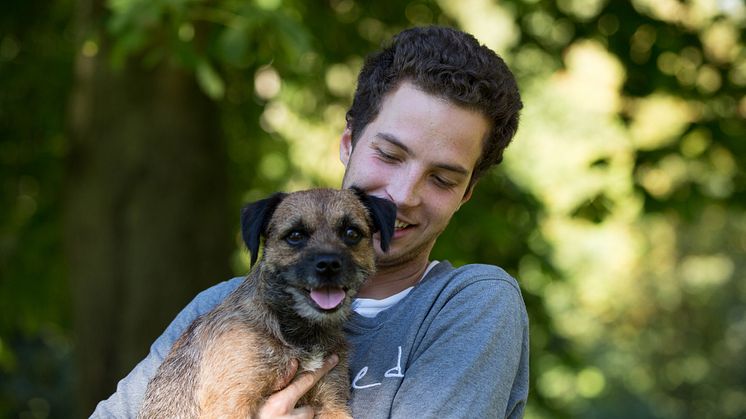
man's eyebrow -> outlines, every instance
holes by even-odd
[[[375,136],[376,137],[392,144],[400,148],[408,154],[412,154],[410,149],[403,143],[394,135],[389,133],[382,132],[378,132]]]
[[[408,154],[412,155],[413,154],[410,148],[408,147],[402,142],[394,135],[389,133],[382,132],[378,132],[375,137],[390,143],[397,147],[401,149]],[[466,176],[470,175],[469,174],[469,170],[460,165],[456,164],[444,163],[435,163],[434,166],[441,169],[459,174]]]
[[[462,175],[467,176],[469,175],[469,171],[467,169],[460,165],[456,165],[443,163],[437,163],[439,164],[435,164],[435,166],[441,169],[452,172]]]

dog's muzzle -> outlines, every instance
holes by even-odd
[[[330,310],[337,308],[344,300],[346,296],[346,290],[339,286],[336,286],[337,278],[343,270],[343,262],[340,256],[335,254],[318,254],[313,259],[313,266],[317,277],[323,282],[327,283],[315,288],[311,288],[309,294],[312,301],[318,305],[321,309]]]

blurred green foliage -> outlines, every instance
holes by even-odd
[[[71,416],[70,398],[73,376],[69,335],[72,328],[63,257],[59,249],[61,231],[58,215],[65,150],[64,128],[68,86],[71,82],[73,57],[75,49],[68,31],[71,2],[56,2],[50,5],[40,1],[6,2],[0,6],[0,320],[0,417],[16,417],[21,411],[36,417],[44,417],[54,409],[55,415]]]
[[[461,210],[439,242],[433,256],[459,264],[477,262],[501,265],[520,280],[530,314],[532,363],[528,418],[736,418],[746,416],[746,368],[741,361],[746,348],[746,226],[744,165],[746,53],[743,42],[746,7],[739,1],[565,0],[481,1],[282,1],[112,0],[108,2],[4,2],[0,8],[0,353],[0,417],[68,417],[75,410],[71,307],[61,241],[60,203],[69,140],[66,125],[76,57],[95,57],[107,43],[111,65],[118,69],[131,62],[148,69],[165,62],[188,69],[219,110],[227,152],[231,197],[236,206],[276,190],[340,184],[342,169],[335,150],[362,57],[403,27],[433,23],[453,25],[469,31],[504,57],[518,77],[525,103],[521,129],[502,166],[481,181],[472,200]],[[104,8],[103,17],[89,25],[79,18],[87,6]],[[233,260],[236,275],[246,271],[246,255],[237,247]]]

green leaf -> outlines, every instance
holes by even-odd
[[[210,97],[216,100],[223,98],[225,90],[225,85],[223,80],[208,61],[204,60],[199,62],[196,68],[196,74],[198,83],[203,91]]]
[[[253,57],[249,54],[249,50],[251,35],[246,25],[236,25],[234,26],[229,26],[221,35],[218,42],[218,49],[220,56],[228,63],[240,67],[244,67],[251,63]]]

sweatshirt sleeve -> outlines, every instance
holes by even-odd
[[[168,354],[173,344],[181,335],[186,328],[199,316],[208,312],[220,302],[234,289],[239,285],[242,278],[235,278],[229,281],[223,282],[200,293],[180,312],[166,329],[163,334],[154,341],[147,356],[125,377],[118,382],[116,391],[106,400],[99,402],[90,418],[135,418],[145,393],[149,381],[155,374],[162,361]]]
[[[521,418],[528,394],[528,319],[524,303],[517,285],[512,278],[491,278],[477,279],[452,293],[439,307],[433,307],[438,311],[432,322],[425,326],[424,335],[418,346],[414,348],[405,377],[392,405],[392,418],[425,417],[466,418]]]

